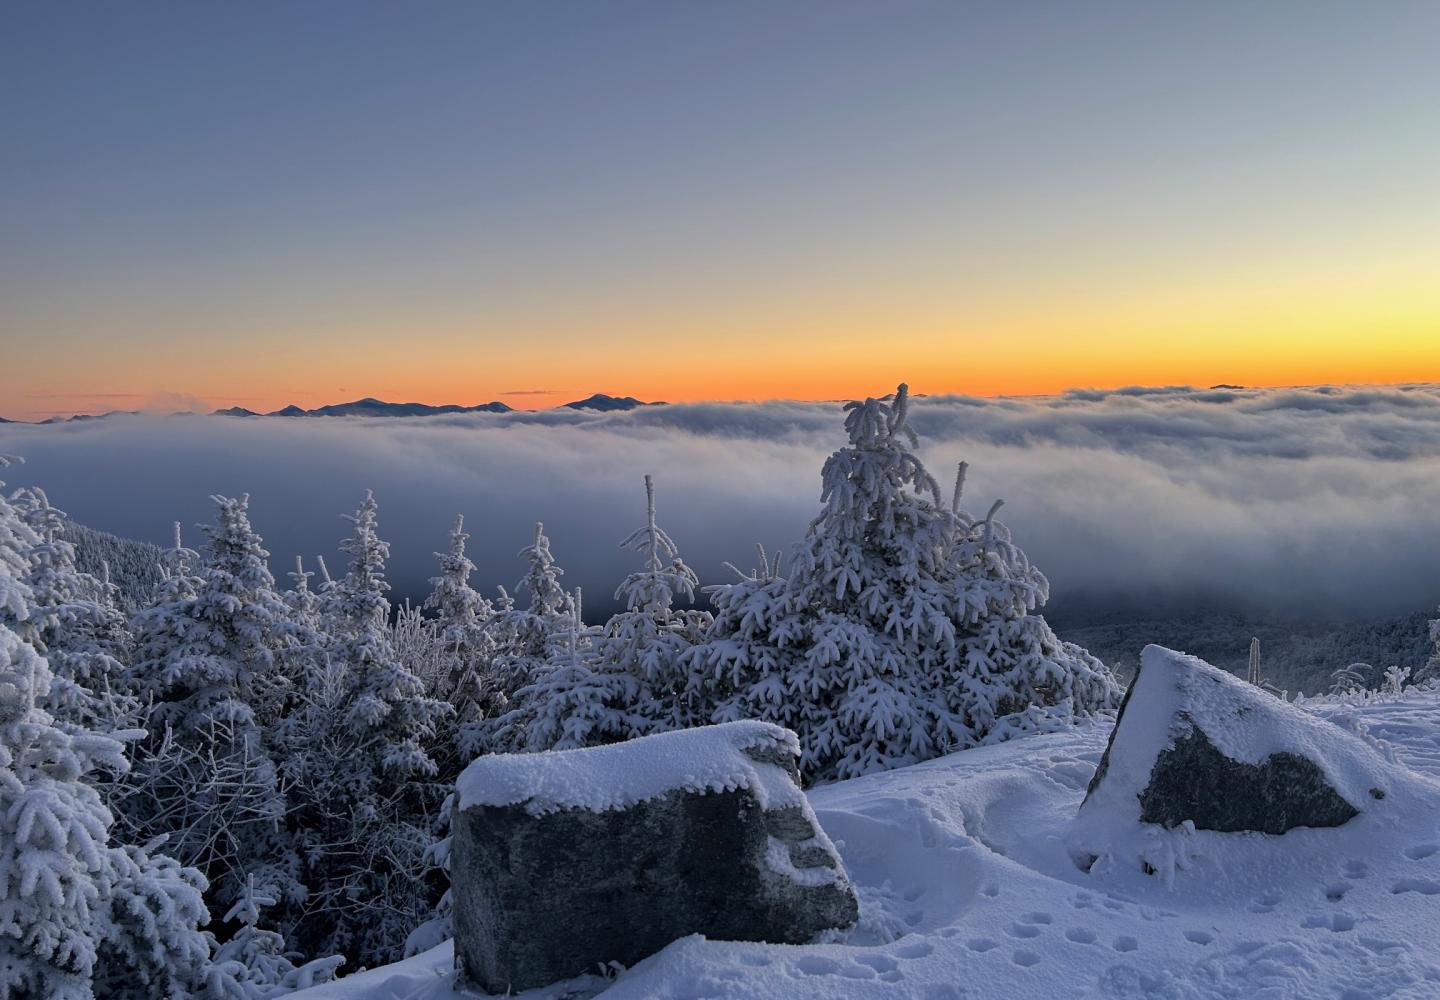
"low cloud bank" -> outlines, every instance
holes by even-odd
[[[725,559],[748,568],[756,540],[774,548],[797,540],[818,507],[820,463],[845,440],[838,403],[681,404],[605,415],[574,411],[383,419],[323,418],[122,417],[52,426],[0,425],[0,450],[28,460],[4,475],[11,486],[39,482],[77,520],[119,534],[163,543],[176,518],[188,526],[210,519],[210,493],[252,494],[252,513],[282,578],[296,554],[323,554],[338,569],[336,546],[365,487],[376,490],[383,534],[392,544],[392,580],[399,595],[422,595],[454,513],[465,513],[479,585],[513,585],[522,569],[514,555],[543,519],[569,584],[583,586],[591,609],[608,608],[613,587],[636,563],[617,543],[644,518],[642,475],[656,474],[661,520],[707,583],[726,580]],[[917,398],[912,417],[926,464],[945,483],[961,458],[972,463],[966,495],[981,510],[998,496],[1018,541],[1051,578],[1057,605],[1159,606],[1170,612],[1187,602],[1311,618],[1400,614],[1440,601],[1440,386],[1201,391],[1182,387],[1073,392],[1049,398]]]

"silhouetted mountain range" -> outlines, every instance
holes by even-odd
[[[244,418],[265,416],[286,417],[328,417],[335,416],[406,417],[478,412],[501,413],[513,412],[513,408],[503,402],[495,401],[468,406],[456,404],[393,403],[370,397],[349,402],[330,404],[310,409],[291,404],[270,413],[262,413],[239,406],[221,408],[211,411],[211,415]],[[641,407],[668,405],[660,401],[646,402],[631,396],[616,397],[603,393],[595,393],[588,397],[563,404],[557,408],[603,412],[627,411]],[[45,424],[101,419],[117,416],[140,416],[142,411],[115,411],[98,414],[79,414],[67,417],[55,416],[37,422]],[[15,423],[20,421],[0,417],[0,423]],[[198,414],[181,412],[172,415],[187,416]]]
[[[601,393],[595,393],[587,398],[563,404],[567,408],[579,410],[592,410],[605,412],[622,411],[647,406],[668,405],[662,401],[650,402],[642,401],[632,396],[616,397]]]
[[[275,416],[397,416],[401,417],[473,412],[485,412],[502,413],[509,412],[513,409],[504,403],[496,401],[470,406],[454,404],[432,405],[420,403],[392,403],[370,397],[350,402],[326,405],[309,410],[305,410],[293,404],[268,415]],[[245,412],[237,415],[251,415],[249,411]],[[231,413],[240,408],[232,408]]]

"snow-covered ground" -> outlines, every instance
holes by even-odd
[[[1167,879],[1132,870],[1079,871],[1066,845],[1066,834],[1110,733],[1108,723],[966,751],[933,762],[817,788],[809,796],[816,813],[838,846],[863,901],[860,925],[830,942],[796,947],[683,938],[613,980],[582,980],[523,995],[540,999],[603,993],[607,999],[648,998],[912,997],[927,1000],[1086,997],[1143,998],[1440,998],[1440,693],[1415,692],[1358,705],[1313,704],[1313,711],[1388,743],[1398,763],[1420,773],[1395,784],[1385,808],[1365,813],[1338,829],[1298,829],[1282,835],[1196,833],[1184,845],[1192,860]],[[467,995],[452,988],[451,949],[446,945],[412,959],[295,995],[304,1000],[434,1000]]]

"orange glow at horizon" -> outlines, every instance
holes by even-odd
[[[320,323],[299,315],[263,326],[247,317],[208,337],[184,337],[151,318],[143,332],[115,332],[97,339],[89,322],[16,342],[0,372],[0,416],[23,420],[113,410],[205,410],[237,405],[267,413],[292,403],[308,408],[371,396],[394,402],[470,405],[498,400],[518,409],[541,409],[599,392],[672,402],[786,399],[850,399],[887,392],[902,380],[926,394],[1047,395],[1070,389],[1172,384],[1272,386],[1440,382],[1440,254],[1415,244],[1366,270],[1332,259],[1249,276],[1211,267],[1207,286],[1181,280],[1142,282],[1128,274],[1079,289],[1053,275],[1007,275],[993,287],[956,291],[916,288],[913,296],[879,285],[842,289],[822,304],[756,298],[736,304],[652,302],[600,325],[578,312],[526,310],[495,318],[459,309],[398,308],[352,324],[344,308]],[[51,363],[57,352],[71,360],[63,367]]]

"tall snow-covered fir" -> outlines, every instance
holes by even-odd
[[[290,611],[275,590],[260,537],[250,525],[247,498],[214,497],[216,522],[205,527],[206,553],[192,585],[139,616],[137,630],[144,638],[131,672],[135,693],[148,708],[148,730],[134,775],[119,803],[137,837],[169,836],[171,847],[183,861],[204,870],[216,902],[231,904],[251,874],[258,873],[291,899],[303,896],[282,826],[287,807],[275,761],[273,733],[280,720],[288,689],[287,658],[295,641]],[[186,580],[179,569],[166,582]]]
[[[526,600],[525,608],[517,607],[502,589],[499,604],[487,628],[495,648],[489,677],[507,703],[516,698],[521,690],[543,679],[549,669],[555,644],[561,641],[579,612],[573,596],[565,591],[560,582],[564,572],[554,558],[542,522],[536,522],[534,541],[517,554],[526,561],[526,571],[516,589]],[[494,742],[501,723],[494,719],[464,728],[462,744],[471,755],[487,750],[516,745],[512,736],[499,743]]]
[[[52,674],[52,686],[42,703],[61,726],[73,724],[86,728],[113,729],[127,725],[136,705],[119,691],[130,639],[126,622],[114,604],[113,586],[78,569],[74,544],[65,537],[66,514],[51,505],[43,488],[31,487],[16,493],[17,507],[38,538],[30,550],[28,575],[33,611],[26,630],[30,642],[45,656]]]
[[[551,637],[551,657],[545,668],[535,672],[535,679],[516,693],[514,708],[497,722],[496,749],[525,750],[567,749],[619,741],[698,723],[685,696],[685,678],[681,670],[681,655],[699,641],[711,621],[709,613],[674,608],[675,599],[693,600],[698,578],[680,557],[676,544],[657,523],[653,477],[645,476],[647,522],[621,542],[621,547],[644,554],[643,568],[626,577],[614,594],[625,607],[601,627],[585,628],[579,618],[577,593],[574,619],[567,630]]]
[[[1072,644],[1061,642],[1034,610],[1048,595],[1048,585],[992,515],[979,519],[942,503],[938,484],[919,460],[908,420],[908,389],[902,384],[892,401],[872,399],[846,405],[847,446],[829,456],[822,471],[822,509],[793,553],[785,579],[773,571],[715,590],[716,622],[707,641],[686,655],[696,697],[711,707],[711,719],[764,718],[792,728],[801,736],[803,770],[814,779],[844,778],[919,761],[982,741],[1001,717],[1036,705],[1081,714],[1116,705],[1119,687],[1103,664]]]
[[[491,625],[495,612],[494,604],[471,586],[469,580],[476,567],[466,554],[466,542],[470,536],[464,529],[464,517],[458,515],[450,533],[450,546],[446,552],[434,554],[442,571],[430,580],[433,589],[422,606],[436,613],[438,633],[434,638],[443,661],[443,673],[436,679],[439,689],[431,692],[447,701],[453,708],[459,725],[475,723],[491,715],[504,705],[504,696],[490,678],[491,663],[496,651],[496,643]]]
[[[399,956],[406,936],[427,915],[436,896],[430,852],[435,840],[434,821],[445,791],[433,780],[438,769],[432,753],[439,723],[450,713],[448,706],[428,696],[421,681],[398,661],[391,638],[385,565],[390,547],[378,535],[378,505],[370,492],[350,520],[353,532],[340,545],[351,561],[343,579],[327,581],[320,600],[327,627],[323,661],[308,680],[276,736],[292,802],[286,818],[300,863],[299,876],[309,891],[290,911],[291,943],[311,955],[342,954],[355,964],[373,964]]]
[[[127,771],[122,738],[135,738],[136,732],[108,735],[88,731],[75,721],[62,729],[42,706],[55,685],[47,662],[16,629],[49,612],[33,605],[34,596],[27,582],[32,550],[46,544],[0,491],[0,996],[76,1000],[219,996],[235,983],[210,964],[211,938],[199,929],[208,918],[201,895],[205,885],[203,876],[143,847],[112,844],[112,818],[96,786]]]

